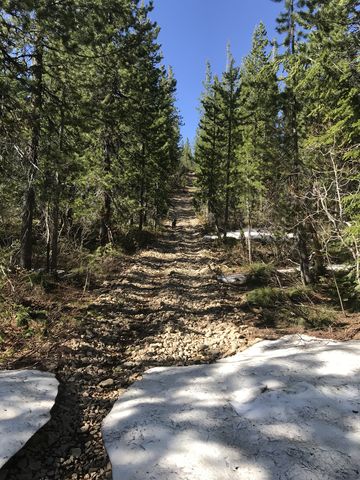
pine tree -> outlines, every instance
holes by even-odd
[[[359,183],[358,171],[359,163],[358,147],[360,143],[359,128],[359,105],[358,101],[359,77],[355,67],[357,57],[355,20],[358,15],[355,1],[348,0],[343,2],[331,1],[321,6],[309,20],[311,32],[302,53],[303,78],[297,87],[297,94],[303,105],[303,121],[305,133],[303,143],[303,149],[308,168],[312,173],[314,200],[311,210],[316,211],[316,203],[321,205],[320,213],[317,217],[317,229],[321,229],[328,239],[330,232],[349,248],[355,262],[358,282],[360,278],[359,273],[359,237],[357,224],[359,199],[358,187]],[[325,225],[331,226],[330,231]]]
[[[33,244],[36,237],[40,263],[45,256],[47,270],[57,271],[60,232],[83,244],[94,246],[112,241],[114,232],[126,227],[138,214],[140,228],[151,218],[155,223],[166,212],[170,188],[178,166],[179,154],[179,116],[175,106],[176,82],[172,73],[161,65],[162,58],[156,40],[159,28],[147,18],[153,4],[144,5],[128,0],[109,2],[100,0],[61,2],[42,1],[38,2],[2,2],[0,33],[1,64],[4,74],[1,78],[0,112],[1,116],[0,169],[11,177],[0,187],[0,196],[18,212],[19,195],[24,197],[21,240],[21,263],[26,269],[33,266]],[[45,242],[46,256],[39,251]],[[36,219],[36,235],[32,231]]]
[[[205,89],[201,101],[201,117],[196,139],[195,152],[195,160],[197,167],[198,186],[200,201],[206,204],[208,216],[214,219],[218,234],[220,234],[221,227],[220,227],[224,214],[225,182],[225,178],[223,166],[225,143],[224,120],[221,108],[220,83],[217,77],[212,78],[210,66],[208,63],[206,77],[204,84]]]
[[[224,73],[220,85],[214,87],[218,90],[221,100],[221,110],[224,121],[224,131],[226,147],[225,156],[225,199],[224,222],[224,240],[228,231],[231,212],[231,207],[235,208],[235,187],[234,178],[236,174],[236,157],[235,153],[239,135],[239,114],[238,110],[239,106],[240,86],[240,75],[239,68],[235,66],[235,62],[228,45],[227,60],[227,67]]]
[[[251,263],[252,255],[252,249],[250,232],[254,221],[261,221],[261,208],[264,196],[267,196],[266,209],[266,214],[269,218],[271,199],[276,203],[276,186],[279,173],[278,156],[279,158],[278,117],[279,109],[278,102],[279,94],[276,75],[277,63],[272,58],[272,53],[268,51],[269,44],[267,37],[265,26],[261,23],[254,32],[252,49],[250,53],[244,60],[241,72],[241,91],[240,98],[241,138],[237,151],[239,176],[238,181],[239,202],[246,218],[248,229],[247,239],[249,259]],[[257,213],[257,218],[253,216]]]
[[[302,280],[305,285],[312,283],[313,279],[310,271],[309,230],[307,219],[306,192],[307,188],[304,182],[307,177],[300,151],[300,139],[301,135],[299,123],[299,115],[301,107],[295,92],[297,84],[300,80],[297,68],[297,62],[299,50],[299,39],[304,35],[299,23],[301,9],[304,5],[304,1],[284,0],[285,10],[278,19],[279,26],[278,31],[285,34],[284,46],[288,47],[282,58],[286,75],[284,80],[285,88],[282,96],[283,102],[283,123],[284,127],[283,138],[283,146],[285,157],[285,162],[288,166],[288,211],[285,218],[292,222],[292,227],[295,233]]]
[[[193,171],[194,167],[194,158],[192,148],[189,139],[187,138],[185,142],[182,146],[181,153],[181,163],[185,169],[189,171]]]

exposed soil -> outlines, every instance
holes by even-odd
[[[0,472],[0,480],[91,479],[111,479],[111,467],[104,449],[101,434],[101,422],[123,390],[140,377],[145,370],[154,366],[184,365],[212,362],[217,358],[232,355],[262,338],[273,338],[287,333],[302,332],[301,327],[271,328],[259,320],[257,309],[245,309],[238,289],[217,282],[215,273],[219,260],[219,251],[204,240],[192,206],[192,185],[173,198],[178,220],[176,228],[167,227],[153,246],[131,257],[125,256],[115,276],[112,272],[102,286],[83,298],[78,310],[79,321],[71,324],[64,333],[58,332],[57,340],[50,340],[40,349],[34,348],[14,353],[5,363],[3,368],[38,368],[54,372],[60,382],[60,390],[51,420]],[[338,329],[327,329],[314,334],[346,339],[358,334],[360,327],[357,320],[353,326],[348,320]],[[62,290],[64,306],[74,301]]]

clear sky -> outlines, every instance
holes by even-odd
[[[282,10],[282,3],[274,3],[270,0],[154,0],[154,10],[151,14],[151,18],[157,22],[161,28],[159,39],[164,56],[164,63],[172,66],[178,83],[177,94],[177,104],[183,119],[182,135],[184,139],[188,138],[193,142],[199,118],[198,108],[205,72],[206,60],[210,61],[213,73],[221,74],[226,64],[226,43],[230,42],[233,55],[238,64],[249,51],[251,46],[252,33],[259,22],[263,21],[268,31],[269,38],[273,40],[277,35],[275,30],[277,14]]]

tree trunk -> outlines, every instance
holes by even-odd
[[[320,241],[316,230],[313,224],[310,224],[310,230],[314,248],[314,259],[313,282],[317,282],[320,276],[326,275],[326,266],[324,256],[322,250],[322,246]]]
[[[48,202],[45,208],[45,219],[46,239],[46,272],[49,273],[50,271],[50,267],[51,247],[51,235],[49,223],[49,211],[50,207]]]
[[[251,214],[251,210],[249,201],[247,201],[247,205],[248,225],[248,236],[247,241],[248,259],[250,265],[252,262],[252,242],[251,235],[252,227]]]
[[[100,229],[100,246],[104,246],[111,241],[110,229],[111,215],[111,199],[109,194],[106,190],[103,193],[103,207],[101,212]]]
[[[32,129],[32,133],[30,155],[29,159],[28,186],[24,194],[21,233],[20,262],[22,267],[28,270],[32,268],[33,223],[35,204],[35,196],[34,179],[38,166],[40,137],[41,135],[41,116],[43,88],[42,82],[43,76],[43,49],[41,36],[39,36],[35,46],[35,50],[33,64],[33,77],[34,83],[32,91],[33,105],[32,121],[31,125]]]
[[[297,229],[297,247],[299,255],[300,263],[300,269],[302,282],[306,286],[314,282],[310,272],[309,259],[308,245],[306,228],[304,224],[300,224]]]
[[[290,99],[290,126],[291,132],[294,163],[294,195],[295,199],[294,206],[294,218],[298,218],[298,225],[296,233],[297,239],[297,248],[300,260],[300,268],[302,281],[305,286],[314,282],[310,272],[310,260],[308,248],[308,239],[306,222],[301,218],[304,214],[300,197],[302,193],[301,182],[301,177],[303,173],[300,160],[299,145],[298,119],[297,116],[298,106],[296,97],[293,91],[291,89],[289,93]],[[293,17],[294,11],[294,5],[291,1],[291,15],[290,46],[291,54],[295,55],[295,29]]]
[[[50,272],[56,272],[58,265],[58,247],[59,231],[60,201],[60,193],[59,176],[57,171],[56,174],[56,180],[54,201],[52,215],[51,241],[51,251]]]
[[[101,212],[100,225],[100,245],[104,246],[111,241],[111,200],[110,193],[106,187],[103,192],[103,204]],[[103,166],[104,176],[107,177],[111,170],[111,164],[110,145],[109,136],[106,134],[104,142],[104,161]]]
[[[35,205],[35,190],[31,184],[25,193],[24,197],[22,219],[21,240],[20,263],[22,267],[28,270],[32,268],[32,247],[33,237],[32,233],[33,223],[33,217]]]
[[[146,153],[145,144],[142,145],[141,162],[141,173],[140,194],[140,202],[139,223],[139,228],[140,232],[143,229],[145,216],[144,207],[145,209],[145,155]]]
[[[51,242],[51,254],[50,269],[53,273],[57,271],[58,265],[58,250],[59,234],[60,212],[60,180],[59,176],[58,165],[56,165],[57,169],[55,173],[55,189],[53,202],[52,217]],[[64,106],[65,104],[65,91],[63,88],[62,95],[62,99],[61,120],[59,132],[59,150],[62,154],[64,147],[65,116]]]
[[[226,238],[229,226],[229,214],[230,192],[230,181],[231,163],[232,141],[232,128],[231,113],[230,115],[229,127],[228,134],[228,146],[227,151],[226,174],[226,196],[225,203],[224,226],[224,241]]]

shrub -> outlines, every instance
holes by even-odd
[[[321,308],[311,309],[309,308],[304,311],[304,314],[301,323],[308,328],[313,329],[322,329],[331,326],[334,322],[336,320],[334,312],[332,310],[325,308]]]
[[[248,292],[246,297],[248,305],[254,305],[262,307],[272,307],[277,302],[285,300],[286,296],[285,291],[279,288],[264,287],[262,288],[258,288]]]
[[[140,231],[138,229],[129,231],[122,239],[120,242],[121,247],[123,248],[125,252],[130,253],[134,253],[138,250],[142,248],[146,248],[147,247],[155,242],[156,237],[154,233],[148,230],[144,230]]]
[[[298,285],[298,286],[291,287],[286,290],[286,294],[289,299],[294,302],[306,301],[307,300],[312,297],[313,291],[309,286]]]
[[[18,327],[24,327],[28,328],[30,320],[31,320],[30,311],[29,307],[26,307],[22,305],[16,305],[16,322]]]
[[[250,285],[259,286],[264,286],[269,284],[271,280],[275,270],[273,264],[258,263],[254,263],[249,266],[248,273],[248,277],[249,279],[247,283]]]

